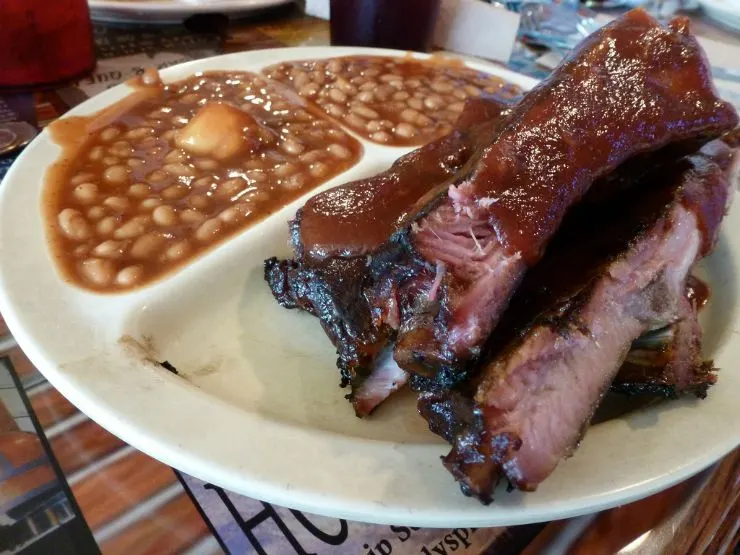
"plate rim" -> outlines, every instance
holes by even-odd
[[[329,498],[320,491],[298,491],[290,483],[280,484],[251,483],[251,488],[244,487],[245,477],[236,475],[233,463],[222,469],[224,463],[216,462],[217,471],[226,473],[215,481],[228,489],[275,504],[323,515],[382,524],[401,524],[438,527],[510,525],[569,517],[592,512],[643,497],[670,486],[700,471],[735,447],[729,443],[706,451],[669,475],[654,476],[650,479],[618,490],[593,494],[580,502],[567,504],[557,510],[528,508],[522,503],[523,508],[500,510],[494,505],[483,510],[476,504],[461,514],[442,508],[435,511],[420,511],[388,507],[378,503],[355,499]],[[187,450],[175,440],[160,437],[162,430],[148,436],[108,406],[99,404],[100,399],[81,390],[76,376],[66,374],[24,327],[22,319],[8,293],[6,279],[7,266],[0,255],[0,307],[10,331],[26,355],[52,385],[93,420],[128,443],[161,461],[205,481],[214,481],[212,460]],[[162,71],[164,79],[209,69],[205,66],[265,52],[276,57],[295,54],[284,59],[297,59],[315,57],[322,52],[328,55],[367,54],[404,56],[406,52],[378,49],[318,47],[289,47],[236,53],[190,61]],[[33,145],[48,140],[48,134],[43,132],[9,169],[0,189],[0,211],[4,206],[12,183],[34,151]],[[69,112],[66,117],[104,106],[107,99],[126,90],[120,85],[86,101]],[[533,83],[532,79],[492,64],[466,61],[469,65],[495,72],[505,78]],[[364,446],[377,443],[373,440],[342,437],[342,441],[363,453]],[[184,385],[175,381],[183,381],[163,371],[156,378],[159,383],[171,382],[181,389]],[[331,433],[313,430],[308,436],[320,436],[321,441],[332,441]],[[4,250],[5,230],[0,225],[0,254]],[[399,451],[413,452],[416,448],[400,446]],[[447,486],[459,495],[451,478]],[[232,408],[219,407],[219,413],[227,414]],[[197,397],[211,398],[204,392],[195,392]],[[174,275],[159,283],[165,286]],[[253,228],[264,226],[264,221]],[[429,450],[424,447],[426,457]]]
[[[253,14],[290,4],[293,0],[211,0],[210,2],[181,0],[88,0],[88,6],[92,20],[100,22],[141,24],[166,24],[173,25],[180,24],[187,18],[200,14],[220,13],[232,17],[248,17]]]
[[[91,9],[100,10],[130,11],[139,13],[152,12],[164,13],[173,12],[179,13],[190,12],[194,13],[211,12],[222,10],[246,12],[262,8],[266,8],[290,3],[294,0],[212,0],[210,2],[179,0],[88,0],[88,4]]]

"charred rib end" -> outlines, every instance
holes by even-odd
[[[280,260],[275,257],[272,257],[264,261],[264,278],[268,283],[273,295],[278,303],[285,308],[292,309],[297,307],[296,300],[289,283],[289,279],[288,275],[290,267],[294,262],[286,260]]]
[[[493,492],[500,479],[500,474],[496,472],[491,472],[486,462],[480,463],[467,463],[461,460],[459,453],[454,449],[446,456],[442,458],[443,464],[460,485],[461,492],[468,497],[473,497],[479,500],[484,504],[487,505],[493,502]],[[476,471],[475,466],[486,467]],[[477,476],[483,479],[477,480],[473,478]]]

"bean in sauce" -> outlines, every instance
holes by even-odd
[[[51,126],[52,137],[65,149],[62,157],[48,175],[44,200],[53,251],[66,277],[81,286],[98,291],[119,291],[138,287],[160,277],[228,237],[262,219],[304,193],[353,166],[361,155],[361,145],[340,127],[323,116],[319,110],[285,88],[246,71],[201,74],[163,87],[157,76],[148,73],[135,92],[117,105],[89,118],[64,118]]]
[[[350,56],[330,59],[287,62],[266,68],[263,73],[269,78],[293,86],[301,96],[313,101],[329,115],[367,140],[386,145],[409,146],[424,144],[449,132],[462,111],[466,99],[484,94],[496,94],[502,98],[512,98],[522,93],[520,89],[498,77],[471,69],[458,62],[436,58],[425,60],[406,58],[363,56]]]
[[[356,56],[322,60],[290,62],[268,68],[260,75],[244,72],[200,73],[182,81],[164,86],[155,70],[149,70],[138,81],[135,93],[93,117],[61,119],[50,127],[53,138],[64,147],[64,155],[49,173],[44,203],[53,251],[66,277],[81,286],[98,291],[120,291],[142,286],[187,263],[194,257],[354,165],[361,155],[362,146],[341,127],[347,127],[367,140],[386,145],[407,146],[423,144],[448,132],[467,99],[485,93],[505,98],[520,95],[520,89],[498,78],[448,61]]]

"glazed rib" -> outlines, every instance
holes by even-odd
[[[432,190],[407,217],[407,223],[373,259],[374,285],[366,293],[380,319],[378,323],[397,333],[395,359],[404,370],[455,382],[473,365],[526,270],[536,264],[568,210],[584,196],[595,181],[614,172],[624,161],[669,147],[674,151],[696,150],[697,145],[734,127],[738,120],[733,108],[717,98],[701,48],[680,21],[666,29],[641,10],[634,10],[590,36],[539,87],[528,93],[501,125],[468,173],[462,172],[455,181]]]
[[[443,463],[460,482],[464,492],[489,503],[496,483],[502,476],[519,489],[532,490],[554,470],[559,461],[573,453],[596,407],[614,379],[634,341],[644,333],[671,325],[692,333],[686,358],[674,360],[687,365],[688,373],[674,367],[673,381],[686,380],[682,387],[690,386],[692,365],[696,360],[693,310],[685,296],[686,280],[693,263],[711,250],[728,201],[729,184],[725,173],[730,151],[726,148],[723,155],[700,153],[680,160],[651,177],[652,187],[647,191],[639,188],[604,210],[593,210],[565,228],[537,270],[545,272],[559,266],[565,271],[535,298],[534,318],[482,369],[473,399],[459,393],[427,393],[420,396],[420,411],[430,422],[430,427],[451,441],[454,447]]]

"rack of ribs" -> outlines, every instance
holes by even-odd
[[[352,385],[350,398],[359,417],[367,414],[408,380],[408,372],[424,378],[429,387],[450,387],[477,372],[485,345],[526,272],[535,266],[568,212],[583,199],[590,205],[646,183],[639,178],[657,163],[668,163],[737,126],[735,109],[717,97],[703,53],[682,19],[664,28],[640,9],[631,11],[586,39],[546,80],[511,107],[484,99],[472,104],[453,133],[407,155],[382,174],[318,194],[307,202],[290,225],[294,259],[266,261],[265,276],[279,304],[315,314],[337,350],[343,385]]]
[[[444,464],[461,483],[463,491],[489,503],[496,483],[503,476],[515,487],[531,491],[554,470],[559,461],[573,453],[602,397],[612,384],[635,340],[647,332],[675,326],[674,340],[659,375],[640,375],[633,380],[672,387],[674,391],[695,389],[697,384],[710,385],[714,380],[710,368],[699,359],[700,331],[696,325],[695,312],[686,295],[687,280],[693,264],[712,250],[729,198],[730,187],[727,172],[732,150],[716,142],[711,148],[683,158],[644,177],[651,187],[638,187],[602,208],[590,206],[566,223],[543,260],[523,285],[522,302],[513,301],[503,339],[493,335],[489,361],[465,390],[421,393],[419,407],[432,429],[454,445]],[[624,379],[631,380],[629,366]]]

